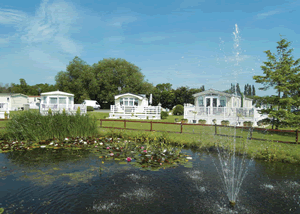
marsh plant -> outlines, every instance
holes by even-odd
[[[67,137],[74,136],[86,137],[91,136],[95,136],[97,133],[97,129],[96,120],[92,120],[89,115],[83,115],[77,114],[73,115],[69,115],[65,113],[60,114],[58,113],[54,113],[43,116],[36,112],[26,111],[21,114],[15,115],[12,118],[7,124],[6,129],[7,134],[7,138],[11,140],[25,140],[38,141],[55,138],[61,140]]]

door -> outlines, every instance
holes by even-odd
[[[210,115],[208,114],[210,114],[210,110],[211,104],[210,105],[211,101],[210,103],[211,99],[212,98],[206,98],[206,114]]]

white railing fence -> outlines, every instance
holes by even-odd
[[[40,112],[44,114],[45,114],[46,111],[47,113],[50,108],[52,112],[57,112],[61,113],[65,110],[66,113],[76,113],[76,112],[79,106],[81,114],[87,113],[87,106],[82,104],[76,104],[72,105],[60,104],[59,105],[55,104],[41,104],[40,107]]]
[[[109,118],[118,118],[129,119],[135,117],[133,118],[142,119],[160,119],[161,107],[159,106],[145,106],[147,107],[139,106],[121,106],[111,105],[110,108],[110,114]]]

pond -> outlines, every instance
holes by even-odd
[[[142,167],[133,158],[131,162],[111,156],[104,156],[97,151],[86,149],[74,150],[66,149],[36,148],[27,151],[12,151],[0,154],[0,207],[4,208],[4,213],[104,213],[252,213],[300,213],[300,167],[296,165],[277,163],[268,163],[261,161],[253,161],[248,169],[248,173],[243,182],[237,200],[236,206],[232,209],[228,204],[228,200],[215,166],[218,162],[218,157],[216,153],[200,152],[188,150],[181,150],[185,161],[178,161],[178,165],[161,166],[150,171],[150,166]]]

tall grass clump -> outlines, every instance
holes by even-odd
[[[25,111],[22,114],[14,115],[11,119],[6,126],[6,135],[9,140],[25,140],[38,141],[56,138],[57,139],[62,140],[67,137],[85,137],[96,136],[98,132],[97,129],[96,121],[86,114],[86,115],[75,114],[73,115],[69,115],[65,113],[54,113],[43,116],[38,112]]]

